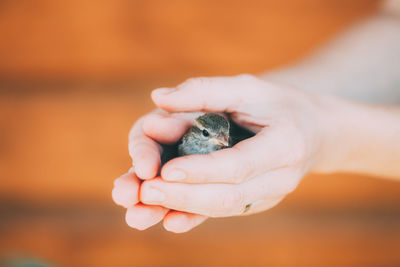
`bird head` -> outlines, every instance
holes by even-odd
[[[230,126],[228,121],[222,116],[217,114],[211,113],[207,113],[195,119],[192,129],[193,133],[196,135],[198,139],[208,142],[213,145],[219,147],[226,147],[230,146],[230,141],[229,130]]]

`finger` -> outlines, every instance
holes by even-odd
[[[149,179],[154,178],[157,174],[161,163],[160,156],[161,152],[161,148],[159,144],[146,135],[142,129],[143,125],[144,118],[140,118],[135,124],[132,129],[130,133],[129,140],[129,152],[135,167],[135,171],[138,177],[142,179]]]
[[[239,213],[241,209],[243,198],[242,193],[231,185],[213,184],[215,185],[206,184],[196,185],[176,183],[170,183],[164,182],[160,179],[153,179],[142,184],[140,194],[141,201],[146,204],[153,205],[159,205],[171,209],[214,217],[219,217]]]
[[[245,183],[239,185],[229,184],[196,184],[174,183],[166,182],[158,178],[143,182],[141,188],[140,196],[143,203],[151,205],[159,205],[171,209],[213,217],[222,217],[227,216],[240,215],[248,204],[267,198],[272,199],[281,197],[293,191],[297,185],[301,177],[300,173],[289,169],[283,170],[276,170],[253,179]]]
[[[274,128],[266,128],[261,131],[255,136],[239,143],[232,148],[220,150],[206,155],[193,155],[176,158],[166,163],[161,171],[162,178],[167,181],[176,181],[188,183],[242,183],[265,172],[275,169],[294,164],[302,158],[303,149],[300,142],[287,131],[281,128],[276,127]]]
[[[125,219],[127,224],[131,227],[140,230],[144,230],[156,224],[162,220],[167,213],[168,209],[158,206],[148,206],[140,203],[128,208],[126,214]]]
[[[165,229],[171,232],[178,233],[183,233],[189,231],[203,222],[207,219],[207,217],[202,215],[188,213],[184,212],[176,211],[169,211],[165,217],[164,218],[163,225]]]
[[[146,135],[151,138],[160,143],[165,144],[169,144],[177,142],[184,134],[191,125],[192,123],[190,118],[176,115],[174,114],[150,114],[144,118],[143,125],[143,130]]]
[[[161,88],[153,91],[151,95],[154,103],[159,107],[165,110],[175,112],[201,111],[220,112],[231,112],[236,111],[237,106],[246,98],[254,98],[255,94],[251,92],[259,89],[257,86],[249,87],[248,85],[249,81],[261,83],[260,81],[249,75],[241,75],[234,77],[195,78],[188,79],[188,80],[177,87],[172,89],[166,88]],[[246,91],[242,89],[246,87]]]
[[[133,172],[129,172],[114,180],[114,187],[112,191],[112,197],[115,203],[122,206],[126,208],[133,206],[134,204],[138,203],[138,194],[139,190],[140,182],[139,178]]]

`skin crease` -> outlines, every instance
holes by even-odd
[[[129,226],[143,230],[162,220],[166,230],[178,233],[187,231],[200,224],[208,217],[218,217],[246,215],[266,210],[274,206],[295,189],[303,176],[310,171],[325,173],[340,171],[358,172],[398,179],[400,172],[396,159],[400,158],[400,109],[396,107],[370,105],[352,102],[323,93],[316,93],[323,83],[313,90],[312,81],[318,80],[308,76],[306,69],[325,69],[316,67],[327,63],[313,61],[310,67],[306,64],[276,73],[271,76],[275,82],[270,82],[267,74],[265,80],[249,75],[226,77],[190,79],[175,88],[164,88],[153,91],[152,99],[159,108],[136,122],[130,134],[129,148],[135,167],[129,172],[116,180],[112,194],[115,202],[127,209],[126,220]],[[160,143],[173,143],[180,139],[190,126],[198,111],[230,113],[236,122],[256,133],[255,137],[241,142],[234,147],[204,155],[193,155],[171,160],[161,169],[161,177],[156,177],[160,166]],[[294,81],[297,77],[292,73],[302,73],[301,87],[308,91],[282,84],[286,80]],[[393,91],[380,86],[380,94],[385,93],[392,102],[394,98]],[[245,205],[252,203],[250,210],[242,215]],[[364,24],[360,29],[371,32],[375,27],[369,28]],[[383,64],[382,73],[392,73],[384,69]],[[391,53],[390,59],[398,54]]]

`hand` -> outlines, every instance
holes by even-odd
[[[178,233],[185,232],[196,226],[205,220],[205,216],[176,211],[170,211],[166,208],[159,206],[139,204],[139,190],[142,179],[147,179],[154,178],[158,171],[160,164],[160,157],[161,147],[158,143],[174,143],[183,135],[191,124],[191,120],[198,116],[194,114],[181,116],[174,114],[170,115],[160,110],[156,110],[150,114],[139,119],[133,126],[129,136],[129,149],[134,165],[128,172],[115,180],[112,195],[113,201],[127,209],[125,219],[128,225],[139,230],[143,230],[148,228],[164,219],[163,225],[166,230]],[[157,125],[157,128],[150,128],[145,125]]]
[[[153,92],[152,97],[157,106],[169,112],[189,112],[198,111],[230,113],[234,121],[256,133],[254,137],[241,142],[232,148],[217,151],[207,155],[194,155],[173,159],[164,166],[161,172],[162,178],[151,179],[156,176],[160,163],[160,148],[156,141],[163,143],[176,142],[188,128],[189,122],[178,115],[149,115],[135,125],[131,133],[131,155],[135,163],[136,174],[143,179],[150,179],[142,183],[140,191],[140,199],[143,204],[162,206],[162,212],[157,213],[160,218],[166,213],[165,208],[182,211],[189,218],[195,218],[196,224],[192,223],[187,229],[200,223],[206,217],[194,217],[199,215],[217,217],[249,214],[262,211],[272,207],[282,200],[284,196],[294,190],[306,172],[314,166],[319,153],[323,132],[318,97],[293,88],[269,83],[248,75],[241,75],[236,77],[191,79],[174,89],[158,89]],[[123,195],[121,187],[117,195]],[[168,213],[163,224],[168,222]],[[147,209],[153,206],[142,206]]]

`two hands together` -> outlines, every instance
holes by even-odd
[[[298,89],[265,81],[250,75],[240,75],[233,77],[199,78],[190,79],[175,88],[165,88],[157,89],[152,92],[152,99],[159,109],[143,117],[137,121],[130,132],[129,149],[134,165],[129,172],[115,180],[112,195],[115,202],[127,209],[126,221],[129,226],[143,230],[163,220],[163,224],[166,230],[174,232],[185,232],[200,224],[209,217],[222,217],[252,214],[266,210],[276,205],[288,194],[295,189],[305,174],[311,170],[324,171],[325,165],[323,161],[329,123],[330,101],[321,95],[309,93]],[[193,155],[176,158],[169,161],[160,170],[162,148],[160,144],[172,144],[178,141],[190,126],[194,118],[193,112],[227,112],[236,123],[256,134],[255,136],[238,143],[234,147],[216,151],[206,155]]]

